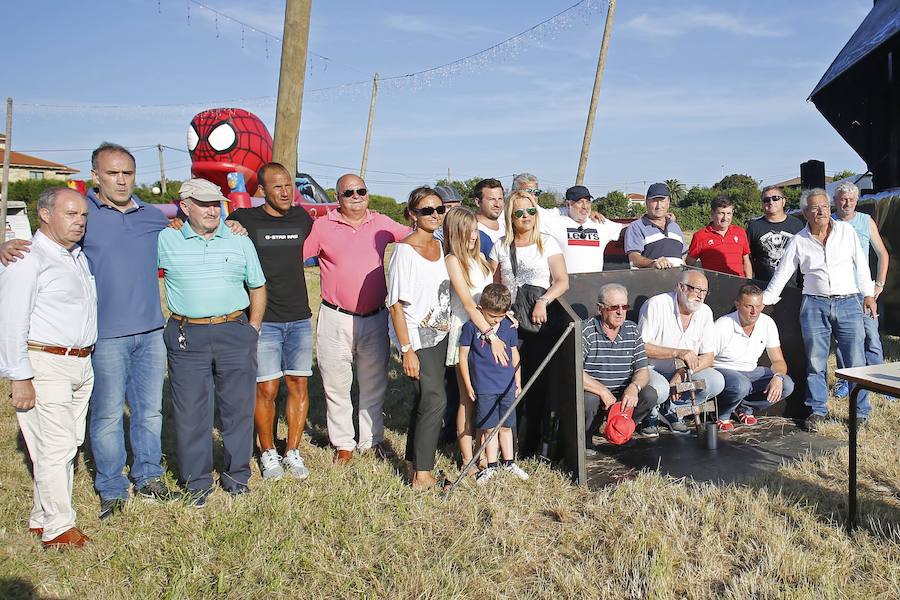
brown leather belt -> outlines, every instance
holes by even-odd
[[[173,313],[170,318],[182,323],[211,325],[224,323],[230,321],[234,321],[244,314],[242,310],[238,310],[226,315],[198,318],[189,318]]]
[[[28,342],[26,347],[30,350],[45,352],[56,355],[81,357],[81,358],[90,356],[94,349],[94,345],[84,348],[70,348],[55,346],[44,345]]]

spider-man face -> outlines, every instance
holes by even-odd
[[[225,194],[229,192],[226,177],[228,172],[240,172],[244,176],[247,192],[252,196],[258,188],[256,173],[260,167],[271,160],[273,141],[266,127],[256,115],[239,108],[215,108],[198,113],[192,120],[187,133],[187,144],[192,160],[192,176],[205,178],[219,185]]]

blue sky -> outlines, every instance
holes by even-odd
[[[725,173],[745,173],[768,183],[799,175],[799,163],[812,157],[826,162],[826,171],[864,168],[864,164],[805,99],[872,5],[871,0],[704,0],[690,1],[618,0],[585,184],[598,196],[612,189],[643,193],[650,182],[673,178],[689,184],[711,185]],[[216,106],[237,106],[256,112],[273,131],[281,45],[258,34],[238,26],[184,0],[94,0],[90,2],[49,1],[16,3],[3,15],[12,54],[0,84],[0,97],[14,97],[13,148],[83,169],[82,177],[89,177],[89,149],[106,139],[137,148],[159,143],[184,149],[188,123],[195,112]],[[607,6],[599,0],[486,58],[473,59],[455,74],[443,72],[383,86],[378,96],[367,180],[371,191],[404,198],[412,188],[450,174],[455,179],[495,176],[508,183],[515,172],[537,173],[544,189],[562,191],[574,181]],[[309,49],[326,58],[309,57],[300,140],[300,167],[329,187],[341,173],[359,169],[369,103],[370,83],[329,89],[342,84],[425,70],[483,50],[562,11],[577,1],[383,2],[319,0],[313,4]],[[259,29],[281,37],[284,0],[204,0],[204,4]],[[140,183],[159,178],[156,148],[136,152]],[[186,153],[166,149],[167,177],[187,178],[190,159]]]

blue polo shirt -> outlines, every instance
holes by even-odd
[[[660,228],[652,222],[645,213],[642,218],[631,223],[626,229],[624,239],[624,253],[638,252],[646,258],[654,260],[661,257],[681,259],[687,251],[682,230],[677,223],[667,220],[664,228]]]
[[[143,203],[136,197],[132,197],[133,207],[123,212],[106,204],[99,199],[96,189],[90,189],[87,194],[89,210],[85,235],[81,243],[96,282],[98,302],[98,337],[104,339],[138,334],[161,328],[164,324],[160,301],[157,272],[157,245],[159,233],[168,226],[168,220],[157,207]]]
[[[463,325],[459,340],[459,347],[469,347],[468,363],[472,385],[476,394],[503,394],[514,388],[515,370],[512,361],[512,348],[516,347],[518,339],[511,322],[508,318],[504,318],[499,324],[496,334],[507,346],[508,365],[504,367],[494,359],[490,342],[485,340],[474,324],[469,320]]]
[[[166,229],[159,236],[158,245],[159,265],[165,272],[165,283],[167,303],[171,312],[190,318],[199,318],[226,315],[246,308],[249,304],[249,296],[244,286],[257,288],[265,284],[265,278],[255,249],[251,240],[245,236],[236,236],[222,222],[212,237],[208,240],[194,232],[187,222],[180,230]]]

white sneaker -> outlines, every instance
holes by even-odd
[[[287,451],[282,461],[288,472],[293,477],[301,480],[306,479],[309,475],[309,471],[305,464],[303,459],[297,449],[293,449]]]
[[[514,462],[510,464],[503,467],[504,471],[510,472],[520,479],[524,481],[529,479],[529,475]]]
[[[260,467],[262,476],[264,480],[275,480],[279,479],[284,475],[284,471],[281,465],[282,460],[275,448],[262,452],[260,459]]]
[[[486,485],[489,480],[497,474],[497,468],[493,467],[488,467],[476,474],[476,483],[481,486]]]

